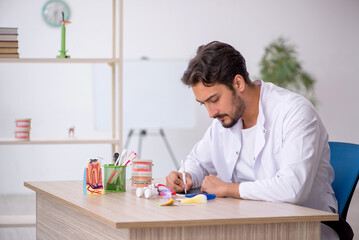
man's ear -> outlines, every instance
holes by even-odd
[[[243,77],[241,75],[237,74],[234,78],[233,83],[233,88],[240,93],[244,91],[245,87],[245,81]]]

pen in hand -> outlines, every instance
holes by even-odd
[[[184,191],[186,195],[187,193],[186,187],[187,187],[186,179],[185,168],[184,161],[182,158],[181,162],[182,168],[182,172],[183,182],[185,186]]]

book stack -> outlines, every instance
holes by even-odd
[[[0,58],[19,58],[18,47],[18,35],[17,28],[8,28],[0,27]]]

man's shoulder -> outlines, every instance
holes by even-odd
[[[276,84],[265,82],[263,82],[262,86],[261,103],[264,105],[270,105],[271,109],[278,108],[282,110],[288,109],[288,110],[294,107],[299,107],[304,105],[311,106],[313,106],[312,105],[308,99],[301,95],[291,91],[275,85]]]
[[[319,117],[314,107],[310,101],[303,96],[283,88],[277,86],[271,83],[267,83],[263,85],[263,93],[261,96],[261,106],[262,112],[265,118],[267,123],[275,123],[273,122],[282,123],[285,119],[302,118],[311,119]]]

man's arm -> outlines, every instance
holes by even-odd
[[[239,187],[240,183],[226,183],[221,180],[215,176],[211,174],[211,175],[205,177],[202,183],[201,192],[205,192],[207,193],[214,194],[218,197],[227,197],[240,198]]]
[[[204,178],[210,174],[217,174],[213,164],[212,159],[211,151],[212,131],[212,124],[207,130],[205,134],[201,140],[195,145],[190,153],[186,159],[185,164],[186,174],[189,174],[193,183],[192,187],[196,188],[200,187]],[[188,178],[187,179],[188,182]]]

